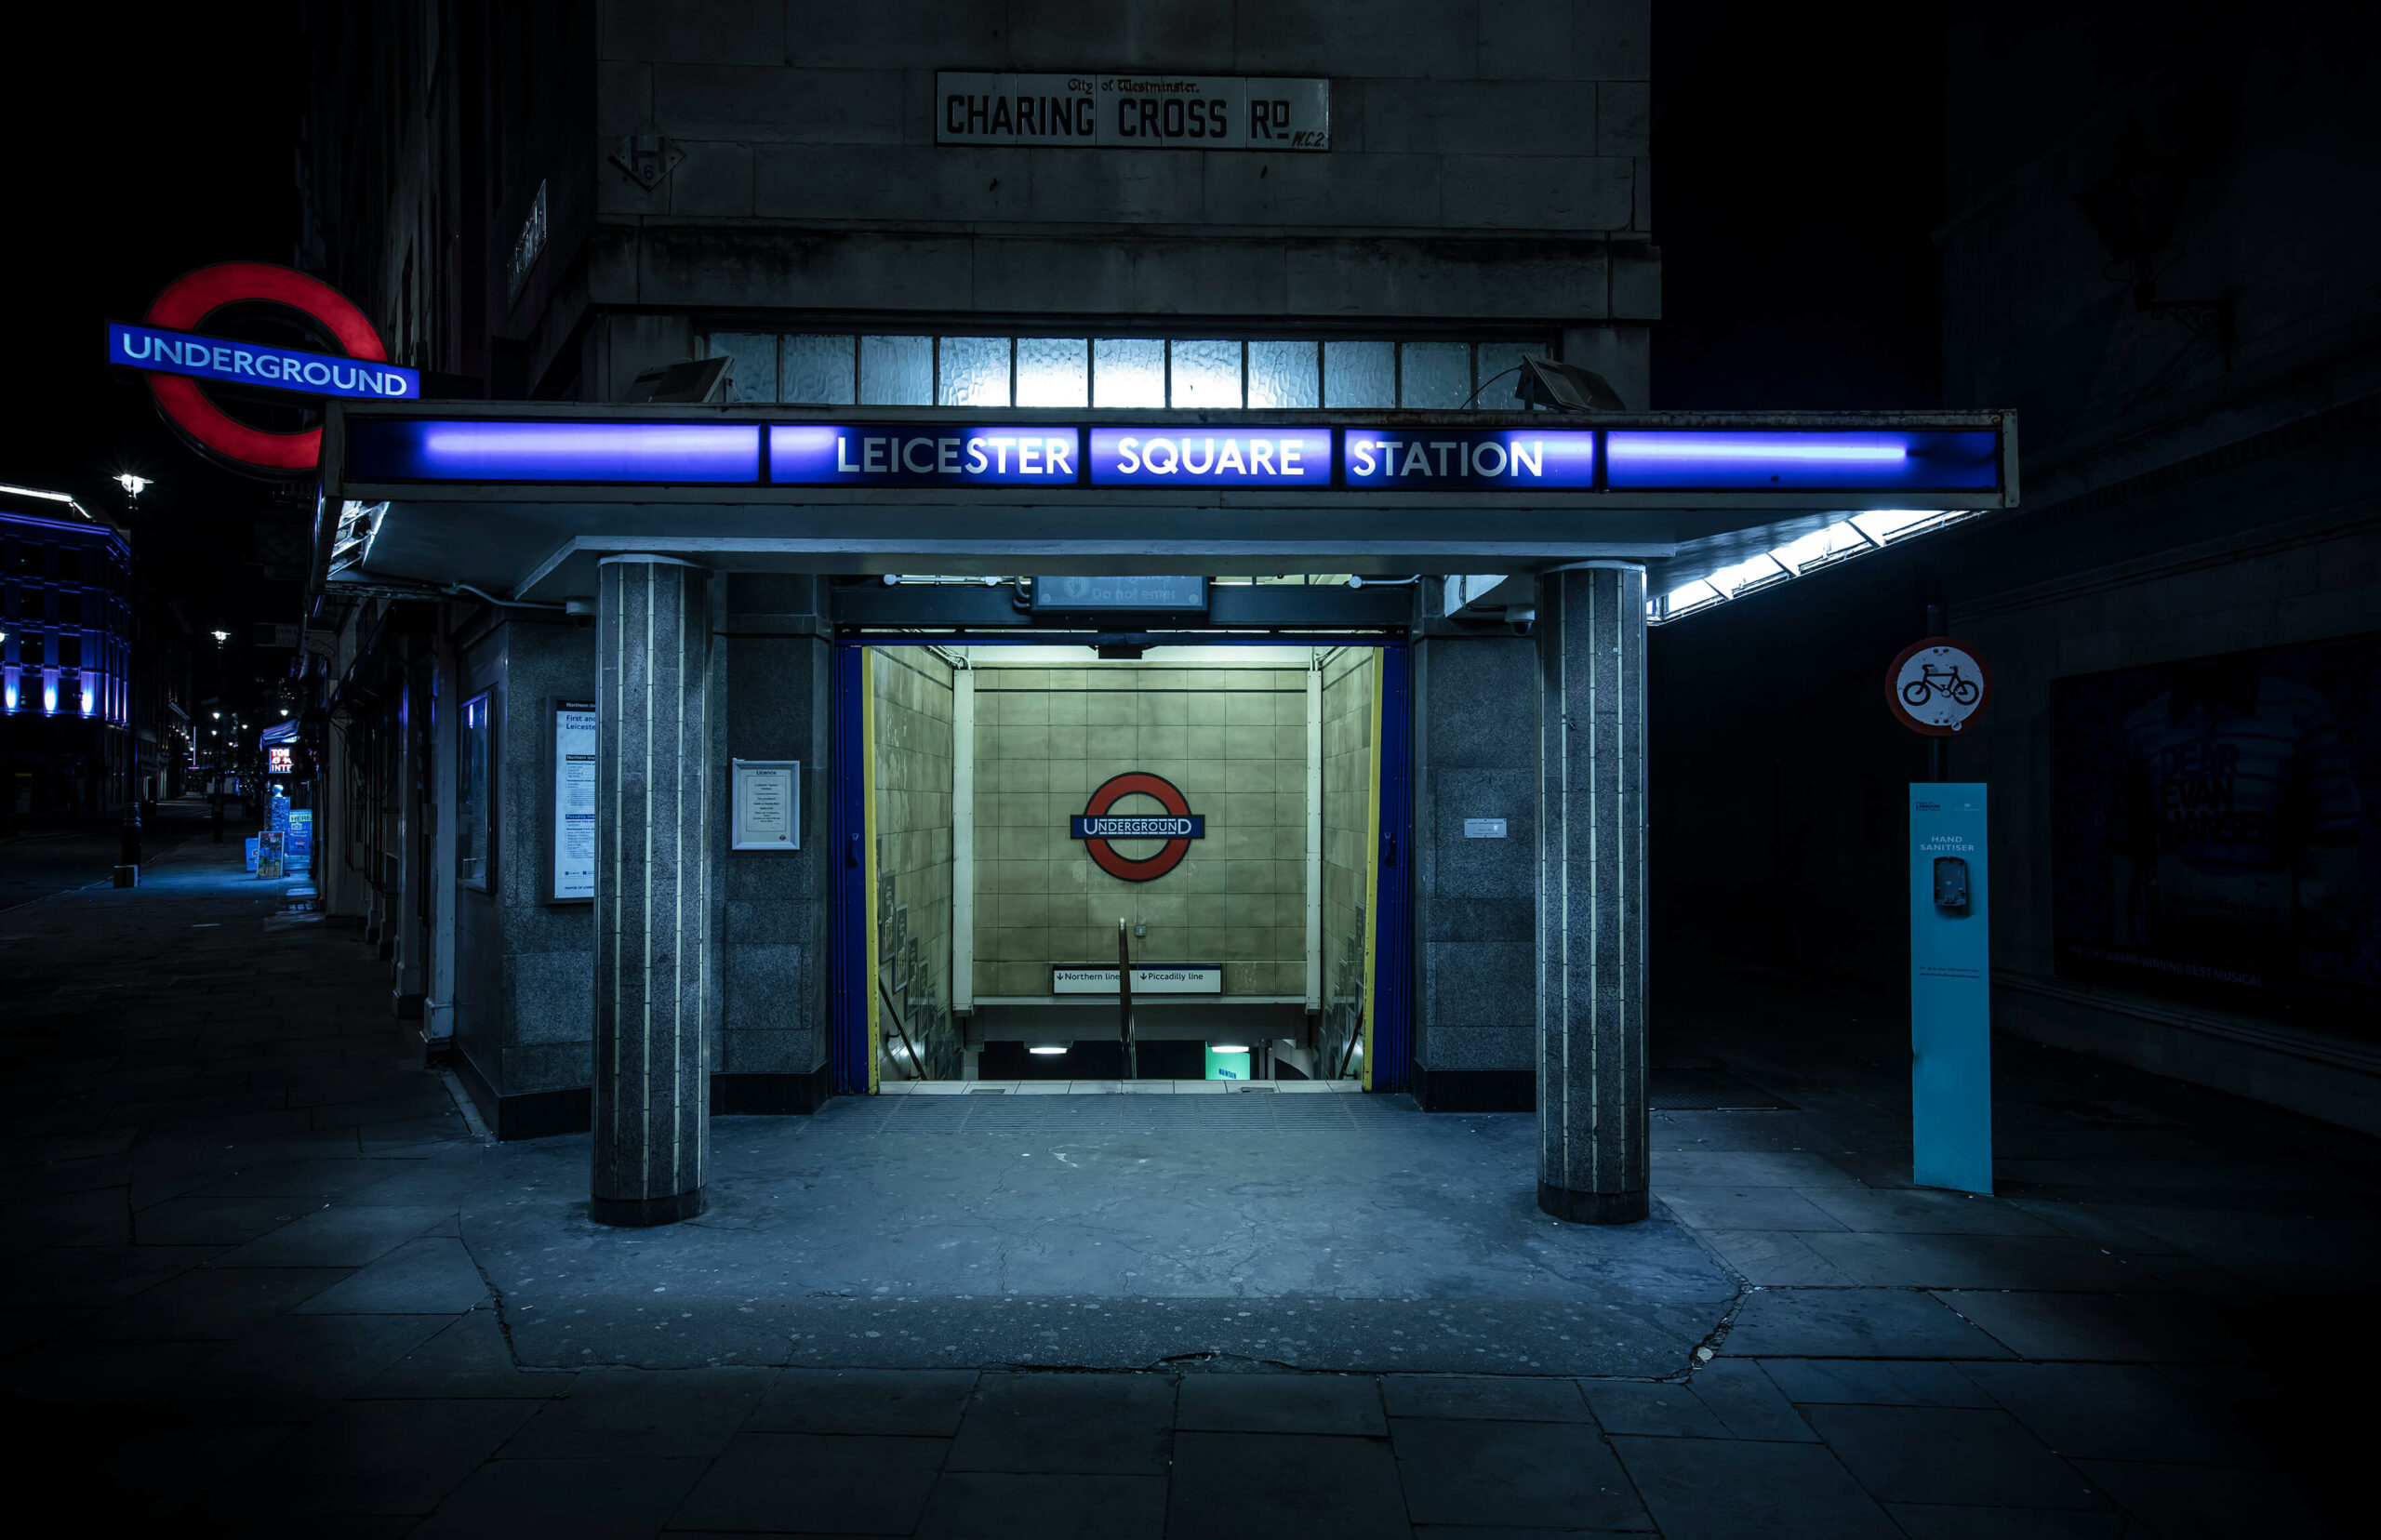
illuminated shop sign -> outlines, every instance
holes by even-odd
[[[937,75],[936,141],[959,145],[1321,152],[1330,149],[1330,82],[1316,78],[1252,78],[1177,74],[1011,73],[945,72]]]
[[[771,426],[768,436],[772,480],[780,484],[879,486],[1071,485],[1079,479],[1080,435],[1076,428],[1025,425],[879,426],[823,425]]]
[[[1475,431],[1347,430],[1345,433],[1345,480],[1349,485],[1390,490],[1450,488],[1496,490],[1523,485],[1586,490],[1594,487],[1596,460],[1594,431],[1515,430]]]
[[[352,481],[766,485],[843,488],[1264,489],[1381,493],[1791,492],[1969,493],[1999,490],[2002,439],[1997,430],[1833,431],[1342,426],[1289,421],[1182,424],[811,422],[431,420],[358,415],[346,420],[347,476]]]
[[[419,371],[389,364],[193,335],[153,327],[108,323],[108,351],[110,363],[148,370],[186,376],[219,384],[246,386],[311,395],[384,399],[419,398]]]

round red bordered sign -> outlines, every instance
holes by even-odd
[[[1931,637],[1913,644],[1897,656],[1886,671],[1885,686],[1889,708],[1903,725],[1922,735],[1948,737],[1960,733],[1988,704],[1992,694],[1989,670],[1975,648],[1948,637]]]
[[[1071,835],[1084,840],[1091,859],[1108,874],[1128,882],[1150,882],[1173,870],[1186,856],[1191,839],[1204,837],[1204,816],[1192,814],[1184,793],[1164,778],[1149,772],[1130,772],[1112,777],[1093,792],[1082,815],[1071,821]],[[1166,843],[1153,856],[1137,860],[1118,853],[1110,842],[1115,838],[1165,838]],[[1113,810],[1120,800],[1137,793],[1157,799],[1165,813],[1146,817],[1114,815]]]
[[[274,264],[241,261],[203,267],[175,281],[157,296],[143,319],[150,326],[197,333],[210,315],[234,303],[267,303],[296,312],[321,326],[351,358],[387,363],[387,353],[376,328],[352,302],[317,279]],[[153,371],[146,376],[157,405],[171,425],[203,451],[251,471],[299,474],[313,471],[319,461],[320,429],[284,432],[251,427],[227,415],[206,396],[196,378]]]

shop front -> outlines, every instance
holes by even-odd
[[[1839,561],[1903,533],[2015,503],[2014,424],[2003,413],[1731,418],[1564,413],[689,407],[339,403],[326,423],[316,564],[325,594],[460,602],[470,617],[420,649],[432,739],[418,780],[431,834],[425,1014],[501,1137],[592,1129],[598,1217],[651,1224],[700,1212],[709,1114],[811,1111],[829,1095],[1274,1088],[1314,1082],[1413,1095],[1426,1109],[1536,1110],[1543,1207],[1567,1219],[1619,1223],[1645,1213],[1645,633],[1674,596],[1749,569]]]

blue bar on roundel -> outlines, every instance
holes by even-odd
[[[1070,821],[1070,837],[1076,840],[1132,838],[1204,838],[1204,815],[1179,816],[1162,815],[1147,816],[1072,816]]]

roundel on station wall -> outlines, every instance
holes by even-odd
[[[1125,882],[1148,882],[1175,870],[1189,850],[1190,840],[1204,838],[1204,816],[1193,814],[1184,794],[1167,779],[1149,772],[1129,772],[1111,777],[1092,793],[1083,813],[1070,820],[1070,837],[1084,841],[1090,858],[1104,871]],[[1110,842],[1116,839],[1162,839],[1166,842],[1155,855],[1140,858],[1129,857],[1117,851]],[[1113,810],[1124,798],[1138,794],[1155,799],[1164,811],[1156,815],[1117,814]]]

